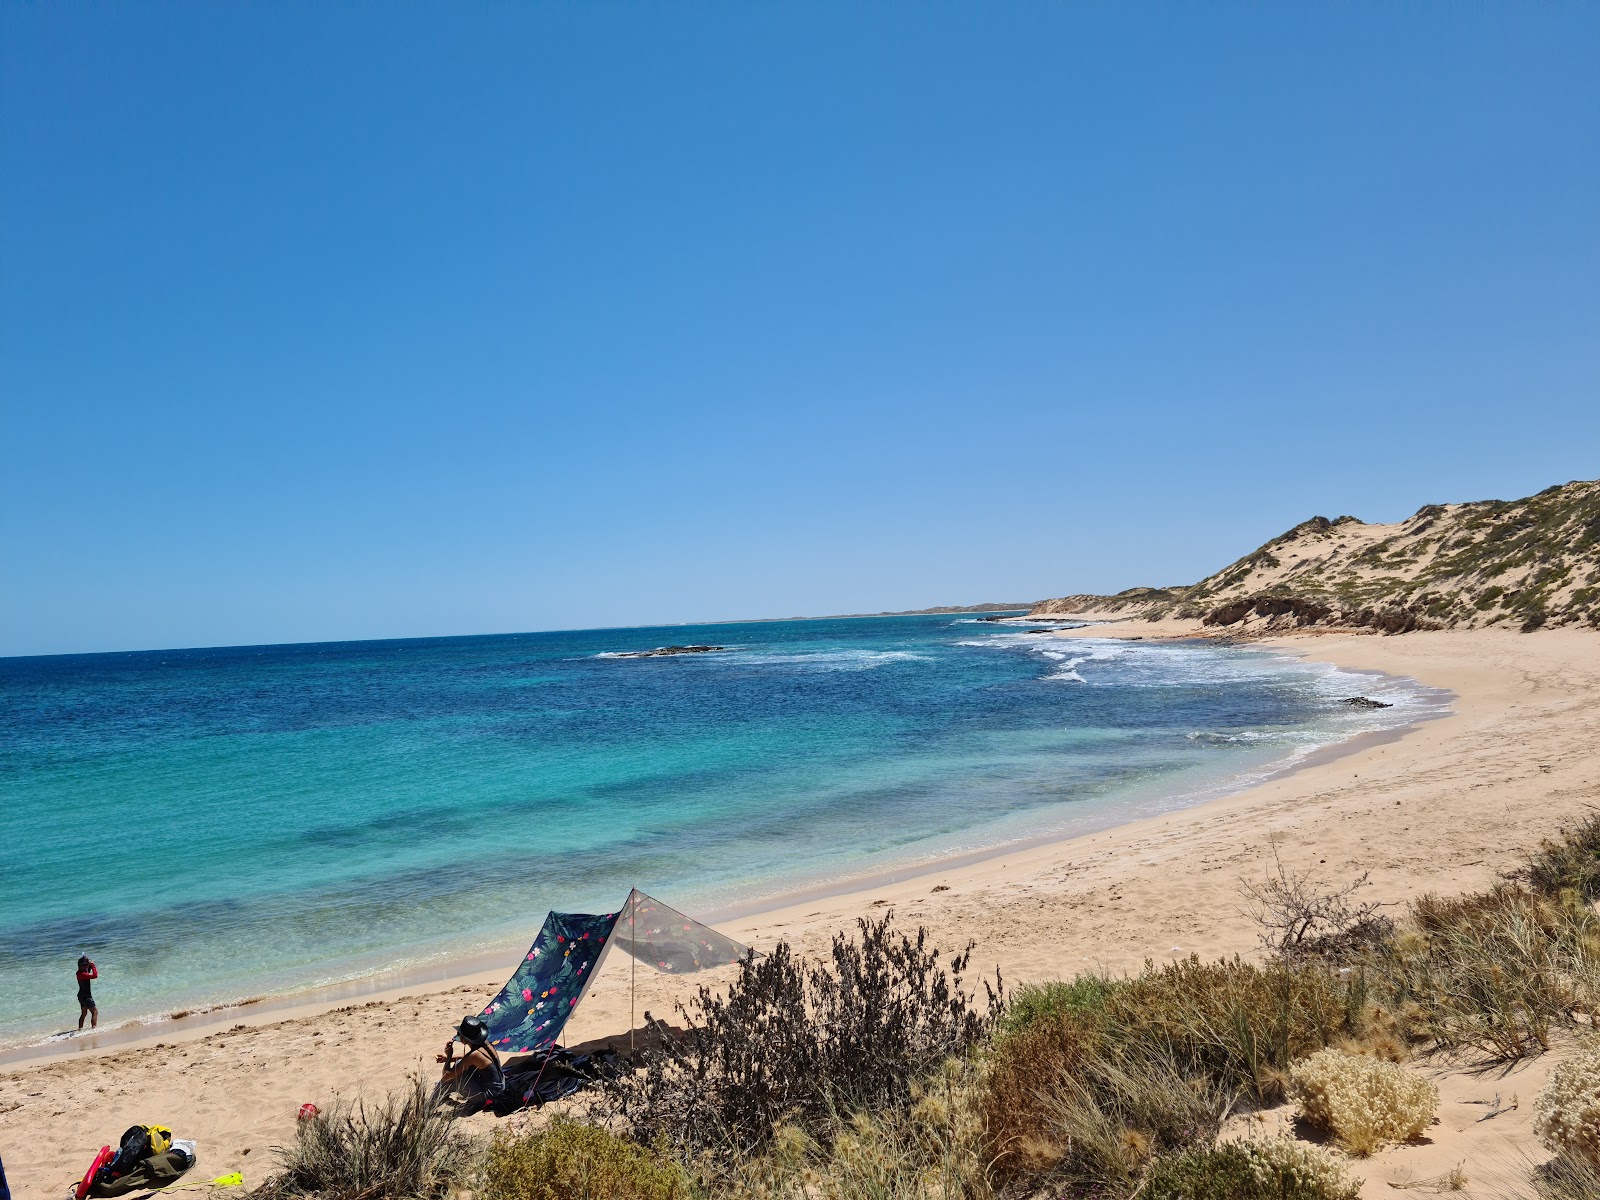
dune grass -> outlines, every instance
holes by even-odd
[[[443,1200],[471,1174],[477,1153],[447,1117],[435,1111],[428,1088],[415,1077],[407,1090],[375,1102],[336,1103],[329,1110],[298,1124],[294,1144],[277,1149],[281,1170],[251,1194],[264,1200],[311,1197],[321,1200]]]

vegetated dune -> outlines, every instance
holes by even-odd
[[[1148,620],[1188,617],[1212,626],[1273,630],[1313,625],[1373,628],[1390,634],[1426,629],[1508,626],[1528,631],[1545,626],[1586,625],[1600,628],[1600,481],[1577,481],[1551,487],[1525,499],[1424,506],[1405,522],[1369,525],[1352,516],[1310,518],[1195,585],[1161,588],[1132,588],[1112,596],[1076,595],[1039,602],[1029,614],[1116,613]]]

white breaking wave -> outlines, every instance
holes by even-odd
[[[1220,729],[1191,731],[1185,738],[1193,744],[1221,749],[1279,749],[1287,754],[1277,764],[1249,777],[1257,781],[1295,764],[1322,748],[1358,734],[1399,728],[1445,710],[1447,694],[1411,679],[1344,668],[1275,651],[1204,644],[1150,643],[1092,639],[1053,638],[1047,647],[1027,644],[1033,639],[1020,637],[1003,639],[1057,666],[1041,679],[1124,687],[1225,688],[1245,683],[1290,688],[1315,701],[1322,710],[1310,723],[1293,728]],[[1342,702],[1357,697],[1377,700],[1386,708],[1351,707]]]
[[[916,661],[931,661],[930,657],[907,651],[879,651],[852,649],[791,653],[747,653],[738,656],[737,665],[768,665],[795,666],[817,670],[865,670],[895,662]]]
[[[1030,655],[1047,667],[1040,680],[1092,686],[1098,683],[1120,687],[1223,687],[1245,683],[1277,683],[1304,690],[1330,706],[1329,720],[1335,722],[1342,735],[1356,729],[1385,728],[1407,723],[1438,705],[1438,693],[1411,680],[1343,668],[1327,663],[1311,662],[1278,652],[1200,644],[1063,637],[1044,634],[997,633],[990,637],[961,640],[955,645]],[[1359,695],[1390,706],[1382,709],[1339,709],[1338,702]],[[1326,744],[1332,730],[1307,732],[1306,744]]]

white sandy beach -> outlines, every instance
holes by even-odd
[[[1372,897],[1396,903],[1425,892],[1482,888],[1556,828],[1600,801],[1600,635],[1569,629],[1526,634],[1481,630],[1385,636],[1333,633],[1277,639],[1277,648],[1347,667],[1409,676],[1456,694],[1451,715],[1193,808],[1106,831],[776,908],[725,924],[725,932],[761,947],[783,938],[814,951],[858,917],[892,907],[904,923],[924,923],[951,950],[975,939],[974,970],[1001,968],[1008,984],[1066,976],[1085,969],[1130,970],[1146,960],[1253,952],[1256,937],[1238,897],[1240,878],[1264,876],[1273,839],[1286,863],[1342,880],[1370,871]],[[291,1139],[299,1104],[392,1089],[412,1071],[434,1074],[433,1057],[460,1016],[480,1008],[513,964],[499,970],[338,1007],[325,1004],[291,1012],[240,1012],[227,1025],[168,1030],[131,1046],[85,1051],[69,1045],[50,1057],[0,1067],[0,1151],[18,1197],[55,1195],[130,1123],[158,1121],[199,1140],[203,1175],[239,1170],[256,1183],[272,1171],[271,1147]],[[1463,1162],[1470,1181],[1504,1175],[1514,1155],[1543,1157],[1531,1135],[1531,1100],[1549,1066],[1539,1059],[1498,1083],[1430,1063],[1444,1081],[1440,1124],[1424,1146],[1395,1149],[1358,1166],[1371,1196],[1387,1194],[1386,1181],[1422,1178]],[[629,1028],[629,971],[614,959],[568,1028],[571,1043]],[[639,971],[637,1007],[665,1016],[706,977],[672,978]],[[1497,1091],[1519,1093],[1522,1107],[1485,1125],[1472,1101]],[[1153,627],[1122,623],[1074,633],[1153,637],[1194,630],[1165,621]]]

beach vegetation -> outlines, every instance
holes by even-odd
[[[1357,895],[1368,885],[1370,877],[1367,873],[1342,884],[1322,885],[1312,873],[1284,866],[1275,841],[1271,846],[1274,870],[1262,882],[1246,881],[1241,884],[1247,911],[1256,925],[1263,948],[1274,958],[1320,958],[1341,962],[1355,957],[1363,948],[1391,936],[1394,923],[1381,914],[1381,903],[1356,900]]]
[[[1360,1181],[1352,1179],[1336,1158],[1321,1148],[1284,1137],[1196,1146],[1154,1161],[1138,1194],[1145,1200],[1356,1200],[1360,1192]]]
[[[431,1102],[430,1091],[417,1077],[406,1090],[377,1101],[340,1102],[298,1124],[294,1144],[276,1149],[281,1169],[251,1194],[269,1200],[304,1197],[324,1200],[442,1200],[468,1179],[476,1161],[471,1142]]]
[[[1132,1190],[1156,1156],[1214,1140],[1234,1099],[1229,1090],[1204,1076],[1190,1072],[1161,1046],[1085,1036],[1070,1019],[1049,1021],[999,1038],[984,1066],[979,1102],[987,1148],[999,1177],[1014,1185],[1043,1178],[1070,1189],[1066,1194],[1124,1195]]]
[[[685,1038],[648,1058],[646,1069],[613,1082],[607,1093],[610,1110],[644,1144],[662,1143],[689,1159],[726,1163],[764,1150],[778,1129],[787,1126],[824,1143],[850,1113],[905,1112],[919,1086],[947,1059],[964,1057],[988,1034],[1005,1009],[1002,980],[985,981],[981,999],[962,982],[973,945],[945,960],[923,929],[903,934],[888,913],[875,920],[861,919],[856,935],[836,934],[826,961],[805,960],[783,942],[761,958],[745,958],[733,983],[721,994],[704,987],[683,1011],[688,1028]]]
[[[557,1115],[548,1125],[518,1137],[499,1132],[489,1141],[476,1194],[487,1200],[689,1200],[693,1193],[688,1175],[680,1166],[600,1127]]]
[[[1513,877],[1474,895],[1420,898],[1388,921],[1361,900],[1359,882],[1320,884],[1276,865],[1276,880],[1250,890],[1266,953],[1256,960],[1150,962],[1130,977],[1094,972],[1003,993],[997,978],[975,993],[962,983],[972,947],[946,960],[922,931],[901,932],[888,914],[836,937],[820,962],[783,945],[745,962],[725,993],[702,992],[683,1009],[687,1031],[572,1115],[471,1148],[429,1111],[421,1088],[382,1104],[339,1108],[306,1124],[261,1196],[432,1199],[464,1185],[486,1200],[575,1200],[588,1196],[698,1200],[975,1200],[1046,1195],[1064,1200],[1353,1200],[1356,1190],[1347,1159],[1420,1136],[1434,1119],[1438,1090],[1408,1060],[1439,1048],[1501,1060],[1541,1052],[1561,1029],[1591,1029],[1600,982],[1600,930],[1592,902],[1600,888],[1600,814],[1539,847]],[[1556,1070],[1536,1105],[1536,1129],[1557,1157],[1516,1168],[1546,1200],[1600,1195],[1600,1049],[1589,1048]],[[1291,1101],[1297,1106],[1299,1137],[1235,1139],[1229,1118]],[[1460,1187],[1458,1170],[1428,1188]]]
[[[735,1200],[911,1200],[989,1200],[995,1193],[992,1169],[974,1104],[973,1072],[970,1063],[950,1059],[932,1078],[914,1088],[912,1104],[906,1109],[857,1114],[837,1120],[818,1138],[792,1125],[782,1126],[761,1155],[736,1162],[712,1188],[712,1194]]]
[[[1066,981],[1048,981],[1038,984],[1025,984],[1008,995],[1006,1010],[998,1022],[1000,1035],[1008,1035],[1058,1021],[1063,1018],[1104,1016],[1111,996],[1124,982],[1105,974],[1086,973]]]
[[[1481,893],[1449,899],[1427,894],[1413,903],[1402,933],[1372,951],[1371,966],[1375,985],[1410,1037],[1447,1049],[1473,1051],[1490,1060],[1512,1060],[1548,1050],[1553,1026],[1591,1017],[1600,998],[1600,919],[1576,889],[1568,888],[1552,898],[1510,880]],[[1569,841],[1565,848],[1542,851],[1549,861],[1559,862],[1578,853]]]
[[[1562,1154],[1558,1154],[1544,1164],[1534,1165],[1525,1161],[1516,1164],[1522,1169],[1516,1173],[1531,1176],[1538,1200],[1591,1200],[1600,1195],[1600,1166],[1585,1158]]]
[[[1548,898],[1558,898],[1569,890],[1575,891],[1582,899],[1590,901],[1600,898],[1600,813],[1592,813],[1589,817],[1562,832],[1558,839],[1546,839],[1529,859],[1520,876],[1534,892]]]
[[[1291,1072],[1291,1091],[1301,1118],[1311,1127],[1329,1134],[1350,1154],[1365,1158],[1388,1144],[1415,1140],[1432,1121],[1440,1100],[1437,1087],[1426,1079],[1395,1064],[1329,1047],[1296,1064]]]
[[[1580,1160],[1594,1168],[1600,1168],[1600,1043],[1592,1043],[1555,1067],[1535,1101],[1535,1131],[1546,1147],[1565,1157]]]
[[[1356,1044],[1369,1035],[1369,1011],[1363,977],[1313,961],[1256,964],[1237,959],[1206,963],[1193,956],[1117,981],[1099,975],[1018,990],[1003,1022],[983,1051],[980,1102],[990,1151],[1002,1179],[1045,1177],[1069,1186],[1067,1194],[1126,1195],[1162,1157],[1213,1142],[1229,1113],[1282,1101],[1293,1061],[1334,1044]]]

